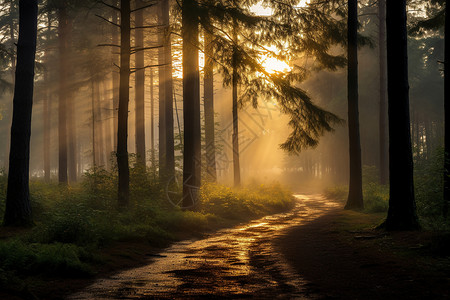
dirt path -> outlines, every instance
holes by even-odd
[[[205,239],[185,241],[174,244],[164,252],[152,258],[152,262],[145,266],[122,272],[111,277],[99,280],[79,293],[69,296],[68,299],[149,299],[162,298],[171,299],[226,298],[279,298],[314,299],[320,296],[311,292],[307,282],[288,265],[273,242],[275,238],[285,236],[286,232],[296,226],[308,223],[328,213],[336,210],[338,205],[317,195],[311,196],[298,196],[299,202],[291,212],[266,217],[235,228],[220,231]]]

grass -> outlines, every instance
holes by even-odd
[[[162,247],[182,238],[195,236],[212,230],[268,214],[290,209],[294,203],[294,199],[290,192],[278,184],[253,186],[235,189],[216,184],[207,183],[200,190],[200,203],[194,211],[184,211],[170,205],[165,198],[164,185],[159,183],[153,174],[131,168],[131,206],[126,210],[117,209],[115,198],[116,194],[115,184],[117,179],[114,173],[99,169],[94,169],[86,173],[84,180],[79,184],[66,188],[36,180],[31,182],[30,187],[34,221],[36,225],[31,229],[23,231],[7,228],[0,228],[0,287],[22,286],[25,278],[32,276],[39,277],[85,277],[95,274],[98,263],[102,261],[100,250],[110,247],[118,243],[144,243],[156,247]],[[2,217],[6,191],[6,176],[0,173],[0,212]]]

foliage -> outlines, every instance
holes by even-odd
[[[443,170],[444,150],[442,147],[437,149],[429,159],[417,159],[415,162],[415,172],[414,176],[415,184],[416,203],[418,212],[421,222],[425,228],[436,229],[441,230],[445,228],[450,228],[449,222],[444,220],[442,216],[443,206]]]
[[[292,194],[278,184],[268,185],[256,185],[246,188],[234,189],[213,183],[207,183],[202,186],[201,192],[201,202],[200,211],[212,213],[223,218],[232,219],[246,219],[259,216],[273,212],[278,212],[292,208],[294,202]]]
[[[87,263],[94,260],[94,256],[90,252],[85,249],[72,244],[54,243],[50,244],[28,243],[18,239],[6,241],[0,241],[0,269],[5,270],[14,270],[15,275],[31,275],[43,273],[54,276],[63,276],[67,277],[91,275],[93,271]]]
[[[131,187],[131,206],[126,210],[119,210],[116,205],[115,194],[116,173],[99,168],[94,168],[86,172],[82,183],[69,187],[63,187],[56,184],[48,184],[38,180],[32,181],[30,186],[34,217],[36,226],[31,230],[0,242],[0,287],[16,281],[20,284],[23,277],[47,275],[54,276],[89,276],[93,274],[92,265],[101,261],[98,250],[115,242],[140,241],[159,247],[184,237],[193,235],[273,212],[277,212],[291,208],[294,202],[290,192],[277,184],[253,186],[236,190],[216,184],[206,184],[201,191],[201,204],[196,211],[183,211],[168,204],[165,198],[163,186],[153,174],[137,167],[133,162],[130,174],[133,179]],[[6,176],[0,174],[0,195],[5,194]]]

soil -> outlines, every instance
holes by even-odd
[[[450,261],[449,256],[436,256],[430,248],[435,239],[440,237],[436,233],[424,232],[398,232],[388,233],[373,229],[351,231],[345,230],[349,225],[342,220],[353,214],[352,224],[358,218],[371,217],[367,215],[347,212],[337,209],[305,225],[293,228],[277,242],[278,248],[287,259],[289,264],[308,282],[308,290],[326,299],[450,299]],[[365,223],[376,225],[373,220]]]

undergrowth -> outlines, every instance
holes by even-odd
[[[164,187],[153,173],[133,167],[130,171],[131,180],[130,193],[130,205],[128,209],[118,209],[116,199],[117,173],[97,168],[87,171],[81,183],[67,187],[62,187],[56,184],[33,180],[30,185],[32,207],[35,226],[30,231],[11,237],[2,237],[0,242],[0,286],[9,285],[14,281],[27,276],[40,275],[77,277],[92,275],[96,270],[91,266],[100,261],[98,250],[115,242],[140,241],[159,247],[184,237],[200,234],[206,231],[264,215],[290,209],[295,204],[291,193],[278,184],[253,186],[239,189],[234,189],[217,184],[207,183],[201,188],[199,205],[192,211],[184,211],[177,207],[173,207],[166,199]],[[6,176],[0,173],[0,212],[2,217],[6,191]],[[8,232],[9,228],[2,228],[2,233]]]
[[[414,175],[415,197],[418,216],[422,227],[427,230],[436,230],[441,231],[450,230],[450,219],[445,220],[443,216],[443,149],[437,149],[433,155],[427,159],[419,157],[415,159],[414,166]],[[363,186],[364,212],[369,213],[379,213],[388,211],[389,203],[389,185],[384,186],[379,184],[377,167],[369,166],[363,166]],[[346,201],[348,190],[348,186],[337,186],[325,189],[324,194],[328,197],[340,201]]]

